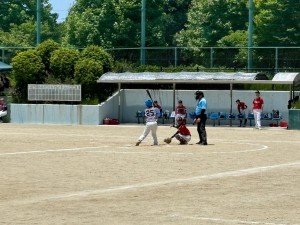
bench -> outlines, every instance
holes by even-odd
[[[278,113],[271,112],[273,113],[261,113],[261,121],[267,120],[272,121],[276,121],[277,127],[279,122],[283,118],[281,113],[276,114]],[[254,114],[250,112],[250,114],[249,112],[247,118],[250,122],[250,126],[252,126],[252,122],[254,119]]]
[[[208,119],[209,119],[213,121],[213,125],[215,128],[215,124],[218,119],[219,122],[220,117],[219,112],[212,112],[208,114]]]
[[[145,121],[145,115],[144,111],[138,110],[136,113],[136,117],[138,121],[138,124],[140,124],[140,123],[141,118],[144,125]]]

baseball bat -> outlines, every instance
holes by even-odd
[[[146,91],[148,95],[152,102],[153,102],[153,100],[149,90],[147,88]]]

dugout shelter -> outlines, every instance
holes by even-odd
[[[176,72],[172,73],[160,72],[149,72],[133,73],[129,72],[119,73],[107,72],[100,77],[97,81],[97,83],[111,83],[118,84],[118,92],[120,92],[122,88],[122,84],[172,84],[173,90],[173,110],[176,106],[175,90],[176,92],[176,85],[181,84],[223,84],[227,84],[230,91],[230,104],[228,107],[231,114],[232,110],[234,101],[232,96],[233,88],[233,84],[270,84],[274,85],[279,84],[283,84],[290,85],[290,99],[294,98],[294,88],[300,85],[300,73],[277,73],[270,81],[265,74],[261,73],[230,72]],[[119,105],[118,114],[120,120],[120,113],[121,101],[119,98]]]
[[[1,61],[0,62],[0,71],[8,71],[12,69],[12,66],[5,63]]]

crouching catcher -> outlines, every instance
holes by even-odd
[[[188,143],[191,139],[191,134],[189,130],[186,126],[185,123],[185,119],[181,117],[179,117],[176,119],[177,125],[176,125],[171,126],[177,128],[177,132],[171,137],[164,140],[166,143],[170,143],[173,137],[174,139],[174,137],[181,143],[179,144],[184,145]]]

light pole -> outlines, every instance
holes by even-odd
[[[140,59],[140,63],[141,65],[145,65],[145,45],[146,29],[146,0],[142,0],[141,11],[141,46]]]
[[[36,29],[37,34],[35,35],[37,35],[36,40],[36,44],[39,45],[41,41],[41,0],[37,0],[37,31]]]
[[[254,7],[253,0],[249,0],[249,10],[248,33],[248,63],[247,67],[248,71],[252,68],[253,65],[252,64],[253,57],[252,53],[253,49],[252,50],[253,44],[253,38],[252,40],[253,32],[253,23]]]

